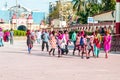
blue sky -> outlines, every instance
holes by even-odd
[[[48,13],[49,6],[49,2],[54,2],[58,0],[17,0],[18,1],[18,5],[19,3],[22,7],[23,6],[28,9],[33,10],[39,10],[43,12],[47,12]],[[0,9],[3,9],[6,2],[7,2],[8,8],[12,6],[15,6],[16,4],[16,0],[4,0],[0,0]]]

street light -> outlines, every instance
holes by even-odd
[[[18,19],[17,21],[18,17],[17,16],[18,16],[17,12],[17,8],[18,6],[17,5],[18,1],[16,0],[16,27],[15,26],[16,30],[18,25]]]

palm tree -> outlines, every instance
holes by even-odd
[[[99,0],[86,0],[90,3],[96,3],[97,5],[98,1]]]
[[[85,10],[85,4],[86,0],[74,0],[72,1],[74,5],[73,4],[73,9],[76,10],[78,11],[76,12],[79,12]]]

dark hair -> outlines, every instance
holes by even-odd
[[[66,30],[64,30],[64,33],[69,32]]]
[[[98,31],[95,31],[95,34],[98,34]]]
[[[52,31],[52,34],[55,35],[55,31]]]

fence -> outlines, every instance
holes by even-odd
[[[111,49],[111,51],[120,51],[120,34],[119,34],[112,36]]]

